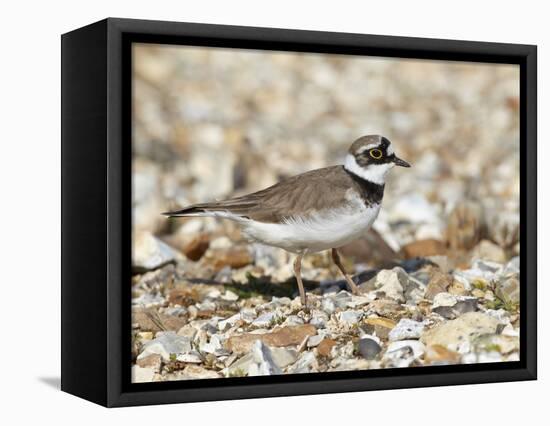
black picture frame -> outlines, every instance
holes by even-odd
[[[536,380],[537,324],[536,318],[537,268],[536,140],[537,136],[537,48],[532,45],[508,44],[262,28],[109,18],[62,35],[62,390],[108,407],[310,394],[525,380]],[[518,64],[520,68],[521,283],[520,322],[520,361],[513,362],[328,373],[135,384],[130,383],[131,164],[131,46],[133,42],[327,53],[391,57]]]

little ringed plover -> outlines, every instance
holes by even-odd
[[[386,175],[394,166],[411,167],[408,163],[396,156],[389,140],[381,135],[369,135],[358,138],[349,148],[344,165],[333,166],[314,170],[291,177],[263,190],[246,195],[225,200],[191,205],[180,210],[162,213],[170,217],[186,217],[201,216],[218,217],[232,220],[241,225],[245,236],[252,240],[297,254],[293,265],[302,304],[306,305],[306,296],[301,277],[301,262],[304,254],[331,249],[332,259],[343,275],[352,292],[358,294],[358,288],[346,272],[336,249],[362,236],[371,226],[378,216],[383,196]]]

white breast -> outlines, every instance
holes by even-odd
[[[376,204],[370,207],[366,207],[361,199],[348,192],[347,203],[340,208],[320,211],[310,215],[306,218],[300,217],[292,217],[279,224],[258,222],[249,220],[241,222],[244,226],[243,232],[250,238],[266,244],[282,248],[288,251],[299,253],[304,251],[315,252],[340,247],[361,236],[369,229],[379,213],[380,204]]]

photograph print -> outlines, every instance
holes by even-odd
[[[519,311],[520,293],[520,66],[506,64],[409,59],[142,43],[132,43],[132,256],[131,307],[131,381],[137,383],[389,369],[519,361],[520,357]]]

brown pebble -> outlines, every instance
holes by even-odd
[[[425,360],[426,364],[455,364],[460,362],[460,354],[456,352],[452,351],[441,345],[435,344],[427,347],[425,355]]]
[[[248,249],[244,247],[234,247],[227,249],[219,249],[208,251],[208,260],[215,270],[220,270],[227,266],[233,269],[244,267],[252,263],[253,259]]]
[[[407,259],[419,257],[426,257],[439,255],[443,255],[447,252],[444,244],[442,241],[435,239],[425,239],[412,242],[402,247],[401,254]]]
[[[317,347],[317,351],[320,357],[328,357],[331,355],[331,351],[334,346],[335,346],[337,342],[332,339],[326,338],[321,341]]]
[[[436,295],[440,293],[446,292],[448,288],[452,283],[452,279],[450,275],[442,273],[437,270],[433,270],[432,275],[428,283],[424,297],[429,300],[433,300]]]
[[[210,243],[209,235],[205,234],[200,234],[194,238],[183,248],[183,252],[187,258],[193,261],[198,261],[202,257],[209,247]]]
[[[292,326],[282,327],[270,333],[257,334],[249,333],[230,337],[226,343],[226,348],[231,351],[237,354],[243,354],[249,352],[252,346],[256,340],[260,340],[265,344],[269,346],[278,347],[295,346],[301,344],[307,337],[315,335],[317,331],[313,325],[305,324],[307,325]]]
[[[395,326],[396,322],[390,319],[381,317],[375,317],[371,318],[367,318],[365,321],[366,324],[372,326],[373,330],[377,337],[383,340],[387,340],[389,333]]]
[[[139,359],[137,359],[136,363],[139,367],[146,368],[152,368],[156,371],[158,372],[159,371],[162,364],[162,359],[161,355],[157,354],[151,354],[147,356]]]

